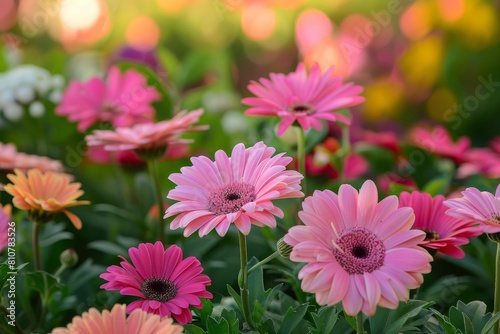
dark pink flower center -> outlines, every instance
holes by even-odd
[[[439,240],[440,238],[440,236],[438,232],[434,230],[424,229],[423,230],[426,234],[425,241],[432,241]]]
[[[315,112],[315,108],[312,106],[306,103],[295,103],[289,107],[289,111],[295,113],[304,113],[308,115],[312,114]]]
[[[142,283],[141,290],[147,300],[155,300],[162,303],[166,302],[174,298],[177,294],[177,289],[174,283],[164,278],[149,278]]]
[[[255,200],[256,199],[255,188],[253,185],[243,182],[238,182],[234,181],[222,186],[212,191],[209,200],[209,210],[217,215],[222,215],[232,213],[237,211],[246,204]]]
[[[338,263],[350,274],[362,274],[365,272],[371,272],[379,268],[384,264],[385,252],[385,247],[382,241],[371,231],[362,227],[352,227],[341,232],[336,240],[332,240],[333,244],[333,254]]]

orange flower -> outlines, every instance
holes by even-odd
[[[53,330],[51,334],[106,334],[110,333],[133,334],[137,333],[150,334],[181,334],[184,332],[182,326],[173,323],[173,319],[168,317],[162,318],[158,315],[146,313],[140,309],[135,309],[127,318],[125,312],[125,305],[115,304],[111,311],[105,310],[102,313],[93,308],[79,316],[74,317],[72,322],[65,328],[60,327]]]
[[[15,174],[6,175],[11,182],[4,187],[5,191],[13,196],[13,202],[14,206],[22,210],[27,210],[31,219],[37,222],[41,223],[49,221],[55,213],[63,211],[77,229],[81,229],[82,224],[80,219],[75,215],[66,209],[74,206],[90,204],[90,201],[77,201],[76,199],[82,195],[83,191],[79,189],[81,185],[80,183],[71,183],[71,176],[67,174],[49,171],[44,173],[37,169],[30,169],[26,176],[21,170],[15,169]]]

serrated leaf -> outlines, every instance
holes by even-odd
[[[401,302],[396,310],[390,310],[379,308],[374,316],[370,317],[370,327],[373,333],[396,334],[400,333],[401,329],[410,318],[419,314],[420,310],[433,304],[432,302],[429,302],[417,300],[411,300],[405,303]]]
[[[457,301],[457,309],[466,314],[471,321],[473,325],[474,329],[474,333],[479,333],[491,317],[491,313],[486,313],[487,306],[484,302],[480,301],[474,301],[467,303],[469,304],[465,304],[461,301]]]
[[[276,334],[273,321],[270,319],[268,319],[263,322],[259,323],[257,323],[257,327],[260,333],[275,334]]]
[[[306,313],[308,308],[308,304],[302,304],[294,308],[289,308],[286,313],[282,323],[279,329],[278,334],[290,334],[303,318]]]
[[[230,330],[228,334],[238,334],[239,332],[239,319],[238,319],[235,311],[231,309],[224,309],[221,313],[221,317],[227,320],[229,325],[229,330]]]
[[[205,298],[201,298],[202,308],[196,308],[194,309],[194,313],[201,319],[203,323],[207,323],[207,318],[212,315],[213,309],[213,305],[211,301],[210,300]]]
[[[485,325],[481,332],[481,334],[489,334],[489,333],[493,328],[496,323],[499,322],[500,318],[500,312],[498,313],[496,313]]]
[[[226,319],[221,317],[217,319],[211,316],[207,318],[207,334],[228,334],[229,332],[229,325]]]
[[[311,313],[315,326],[314,328],[310,328],[310,333],[315,334],[327,334],[331,332],[335,325],[338,319],[339,312],[335,306],[330,306],[326,307],[324,306],[319,309],[317,313]]]
[[[451,324],[449,318],[445,316],[436,310],[432,309],[431,310],[434,314],[435,317],[443,327],[446,333],[447,334],[456,334],[457,332],[457,330],[453,324]]]

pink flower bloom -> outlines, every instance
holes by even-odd
[[[173,245],[165,250],[161,242],[157,241],[154,245],[150,243],[139,244],[138,248],[131,247],[128,252],[132,263],[121,257],[122,261],[119,266],[114,265],[107,268],[107,272],[100,275],[107,282],[100,287],[109,290],[119,290],[122,295],[127,295],[142,298],[128,305],[126,310],[128,314],[137,309],[141,309],[149,313],[158,314],[162,317],[174,317],[181,325],[193,321],[189,305],[200,309],[202,305],[200,298],[213,298],[212,294],[205,289],[212,283],[207,275],[201,274],[203,270],[199,261],[192,256],[182,260],[183,252],[178,246]]]
[[[224,236],[232,223],[245,235],[249,233],[252,225],[275,227],[276,221],[274,216],[283,217],[283,211],[273,204],[273,200],[286,198],[303,197],[299,181],[304,177],[299,173],[285,168],[293,160],[282,153],[272,157],[275,149],[260,142],[251,147],[246,149],[243,144],[239,144],[234,147],[230,158],[221,149],[215,153],[215,162],[203,156],[190,158],[194,166],[181,168],[181,173],[170,174],[169,179],[177,184],[176,188],[170,191],[167,197],[178,201],[166,210],[165,218],[178,215],[171,223],[170,229],[185,228],[184,235],[189,236],[198,229],[200,238],[215,228],[219,236]]]
[[[136,124],[130,127],[120,127],[115,130],[97,130],[85,137],[88,145],[102,147],[108,151],[145,150],[154,150],[160,148],[165,148],[174,143],[184,143],[190,141],[181,139],[178,136],[186,132],[203,130],[207,129],[207,126],[193,126],[199,119],[203,112],[202,108],[191,112],[183,111],[176,114],[172,119],[163,121],[156,123],[148,123]]]
[[[13,171],[14,169],[18,169],[25,173],[31,169],[38,169],[43,172],[50,171],[62,172],[64,169],[60,162],[46,157],[34,155],[26,154],[18,151],[14,144],[10,143],[6,144],[0,143],[0,169],[3,170]]]
[[[358,141],[356,141],[357,144],[364,143],[377,146],[388,149],[397,155],[401,154],[401,150],[399,140],[395,133],[390,131],[381,132],[377,132],[365,130],[360,130],[356,132],[359,137]]]
[[[103,164],[109,164],[114,161],[112,157],[113,152],[106,151],[103,147],[99,146],[95,146],[89,148],[86,152],[87,157],[94,163]],[[183,158],[187,156],[189,152],[189,146],[185,143],[171,143],[167,148],[162,160],[177,160]],[[115,159],[120,165],[141,165],[145,162],[133,151],[119,151],[113,153],[117,155]]]
[[[418,147],[442,157],[450,158],[458,164],[460,164],[466,161],[465,157],[466,153],[470,146],[470,139],[467,137],[460,137],[455,143],[446,129],[442,126],[438,126],[432,130],[428,130],[423,128],[415,128],[410,134],[410,142],[414,145]]]
[[[8,236],[9,222],[11,222],[11,210],[12,208],[10,204],[9,204],[2,206],[0,203],[0,252],[6,248],[8,244]]]
[[[56,109],[56,114],[67,117],[71,122],[78,122],[78,130],[83,131],[92,125],[102,121],[110,122],[114,127],[126,127],[141,122],[150,122],[154,117],[154,110],[151,103],[160,99],[160,95],[154,87],[147,86],[146,78],[137,71],[129,68],[123,75],[117,66],[110,68],[106,81],[95,77],[84,83],[73,81],[64,93],[60,104]]]
[[[342,84],[342,78],[338,76],[333,76],[333,67],[329,68],[326,72],[322,74],[319,65],[315,64],[308,75],[304,64],[300,63],[295,71],[287,75],[271,73],[270,80],[263,78],[258,82],[252,81],[248,88],[256,97],[243,98],[242,103],[253,106],[244,113],[248,115],[275,116],[283,117],[278,127],[278,136],[282,135],[296,120],[305,131],[312,127],[319,130],[323,127],[319,119],[330,121],[338,121],[349,125],[351,121],[347,116],[334,111],[353,106],[364,102],[364,98],[357,95],[362,92],[363,88],[352,83]]]
[[[500,154],[490,149],[486,148],[473,148],[468,151],[465,156],[466,162],[464,163],[458,168],[457,175],[460,178],[466,178],[475,175],[479,174],[489,178],[500,178]]]
[[[472,226],[470,222],[459,219],[446,215],[447,207],[442,204],[446,197],[440,195],[433,197],[426,193],[415,191],[411,193],[405,192],[400,193],[400,207],[412,207],[415,213],[415,221],[412,228],[424,231],[426,234],[426,239],[420,244],[425,247],[435,249],[447,255],[457,258],[463,258],[465,255],[464,251],[458,247],[469,243],[469,239],[479,235],[483,232],[476,227]]]
[[[328,190],[315,192],[303,201],[303,210],[298,213],[304,225],[292,227],[283,239],[293,247],[290,257],[292,261],[308,263],[299,271],[299,277],[302,281],[301,287],[303,291],[315,293],[318,304],[332,305],[342,301],[344,311],[353,317],[361,311],[368,316],[374,315],[377,306],[393,309],[397,308],[399,301],[409,300],[409,289],[415,289],[423,283],[423,273],[430,273],[432,257],[426,250],[418,246],[425,238],[425,232],[410,229],[415,217],[412,208],[398,208],[398,200],[396,196],[389,196],[379,203],[377,190],[374,183],[368,179],[363,185],[358,193],[352,186],[345,184],[340,187],[338,195]]]
[[[473,187],[468,188],[462,192],[463,197],[446,200],[443,204],[450,208],[450,209],[446,211],[446,214],[456,218],[470,221],[474,223],[479,224],[479,228],[486,233],[496,233],[500,232],[500,184],[496,190],[495,196],[489,192],[481,191]]]
[[[125,311],[125,305],[115,304],[111,311],[105,310],[101,312],[92,307],[88,312],[84,312],[81,316],[75,316],[70,324],[65,327],[60,327],[53,329],[52,334],[112,334],[116,333],[125,334],[134,334],[138,333],[145,334],[180,334],[184,333],[182,326],[173,323],[173,318],[161,318],[157,315],[147,313],[139,309],[134,310],[127,318]]]
[[[414,180],[410,178],[401,176],[396,173],[386,173],[388,174],[383,174],[378,177],[376,181],[379,189],[385,194],[389,194],[393,185],[397,185],[399,188],[403,187],[409,190],[416,190],[417,186]]]

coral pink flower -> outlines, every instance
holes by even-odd
[[[133,151],[124,151],[114,152],[114,153],[104,150],[104,148],[100,146],[95,146],[89,148],[86,152],[87,156],[92,162],[100,164],[109,164],[113,162],[117,162],[121,165],[141,165],[145,162]],[[185,143],[172,143],[168,145],[168,146],[164,156],[163,155],[163,160],[177,160],[183,158],[187,156],[189,152],[189,146]],[[113,154],[116,154],[116,156],[113,160]]]
[[[243,98],[242,103],[252,106],[245,113],[249,115],[274,116],[283,117],[278,127],[278,136],[282,135],[296,120],[305,131],[312,127],[319,130],[323,127],[319,119],[330,121],[337,121],[347,124],[351,122],[348,117],[335,111],[362,103],[365,99],[357,94],[362,93],[363,88],[352,83],[342,84],[342,78],[338,76],[333,76],[333,67],[328,69],[325,73],[321,73],[319,65],[315,64],[308,75],[304,64],[300,63],[295,71],[287,75],[271,73],[270,80],[263,78],[258,82],[252,81],[248,88],[256,97]]]
[[[474,223],[479,224],[479,228],[486,233],[500,233],[500,186],[499,184],[494,194],[484,191],[480,192],[477,188],[471,187],[462,192],[463,197],[459,198],[455,198],[444,201],[444,204],[451,209],[446,211],[446,214],[456,218],[470,221]]]
[[[13,196],[13,202],[14,206],[22,210],[28,211],[29,217],[39,223],[43,223],[48,221],[58,212],[63,212],[77,229],[81,229],[82,225],[80,218],[67,210],[67,208],[82,205],[90,204],[90,201],[76,201],[77,198],[84,194],[80,189],[81,183],[71,183],[72,179],[70,175],[51,171],[43,173],[40,170],[34,169],[28,171],[27,175],[16,169],[14,174],[6,175],[11,182],[4,187],[5,191]]]
[[[0,252],[6,248],[8,244],[8,236],[9,224],[11,221],[11,205],[7,204],[8,205],[2,206],[0,203]]]
[[[136,296],[142,299],[133,302],[126,307],[127,314],[136,309],[141,309],[149,313],[158,314],[162,317],[166,316],[175,318],[181,324],[192,322],[192,316],[189,307],[191,305],[196,308],[202,308],[201,298],[213,298],[212,294],[205,289],[212,283],[207,275],[201,274],[203,270],[199,261],[192,256],[182,260],[182,250],[174,244],[165,250],[161,242],[157,241],[154,245],[150,243],[139,244],[138,248],[131,247],[128,252],[132,263],[121,257],[122,261],[119,266],[114,265],[107,268],[107,272],[100,275],[107,282],[100,287],[109,290],[119,290],[122,295]]]
[[[106,81],[95,77],[84,83],[73,81],[64,93],[60,104],[56,109],[56,114],[67,117],[70,121],[78,123],[78,130],[83,131],[95,124],[102,121],[110,122],[114,127],[126,127],[141,122],[150,122],[154,117],[154,110],[151,103],[160,99],[160,95],[154,87],[147,86],[146,78],[137,71],[129,68],[123,75],[117,66],[110,68]]]
[[[47,171],[63,172],[63,165],[58,161],[50,159],[46,157],[22,153],[17,151],[17,149],[14,144],[10,143],[6,144],[0,143],[0,169],[10,171],[17,169],[26,172],[30,169],[38,169],[44,172]]]
[[[274,205],[272,201],[285,198],[302,197],[300,181],[303,177],[300,173],[285,168],[293,160],[281,153],[273,157],[275,149],[260,142],[251,147],[246,149],[243,144],[239,144],[234,147],[230,158],[221,149],[215,153],[215,162],[203,156],[191,158],[193,166],[181,168],[181,173],[170,174],[169,179],[177,184],[176,188],[170,191],[167,197],[178,201],[166,210],[165,218],[178,215],[170,225],[171,229],[185,228],[184,235],[189,236],[198,229],[200,238],[215,228],[219,236],[224,236],[233,222],[239,231],[246,235],[250,232],[251,225],[275,227],[276,221],[274,216],[283,217],[283,211]]]
[[[294,247],[289,258],[295,262],[308,262],[299,272],[299,277],[302,281],[301,287],[303,291],[315,293],[318,304],[333,305],[342,301],[344,311],[353,317],[361,311],[368,316],[374,315],[377,306],[393,309],[397,308],[399,301],[409,300],[409,289],[415,289],[423,283],[423,273],[430,273],[432,257],[426,250],[417,245],[425,239],[425,232],[411,229],[415,217],[412,208],[398,208],[398,200],[396,196],[389,196],[379,203],[377,190],[374,183],[368,179],[363,185],[358,193],[352,186],[345,184],[340,187],[338,195],[328,190],[315,192],[303,201],[303,210],[298,213],[304,225],[292,227],[284,238],[285,242]]]
[[[458,164],[460,164],[466,161],[465,155],[471,144],[469,137],[460,137],[457,142],[454,142],[446,129],[442,126],[438,126],[432,130],[428,130],[423,128],[416,128],[410,132],[410,142],[414,145],[442,157],[450,158]]]
[[[134,334],[138,333],[145,334],[180,334],[184,333],[182,326],[173,323],[173,318],[162,318],[157,315],[147,313],[139,309],[134,310],[127,318],[125,311],[125,305],[115,304],[111,311],[105,310],[101,312],[92,307],[88,312],[84,312],[81,316],[75,316],[70,324],[65,327],[60,327],[53,329],[52,334],[113,334],[117,333],[124,334]]]
[[[425,247],[435,249],[447,255],[457,258],[463,258],[465,255],[464,251],[458,247],[469,243],[469,239],[479,235],[483,232],[476,227],[472,226],[469,221],[462,220],[446,215],[447,207],[442,204],[446,197],[440,195],[433,197],[429,194],[415,191],[411,193],[405,192],[400,193],[400,207],[409,207],[413,208],[415,215],[415,221],[412,228],[424,231],[426,234],[426,239],[420,244]]]
[[[355,133],[359,136],[359,140],[355,142],[358,144],[365,143],[385,148],[391,151],[397,155],[401,154],[401,150],[398,138],[394,132],[389,131],[381,132],[377,132],[365,130],[360,130]]]
[[[188,140],[179,139],[179,135],[186,132],[203,130],[207,129],[207,126],[193,126],[199,119],[204,110],[199,109],[191,112],[183,111],[176,114],[172,119],[163,121],[156,123],[147,123],[137,124],[130,127],[120,127],[115,130],[96,130],[90,135],[86,136],[87,146],[95,146],[102,147],[108,151],[118,151],[135,150],[136,152],[153,151],[159,149],[164,151],[160,154],[163,155],[165,150],[170,144],[188,142]]]

